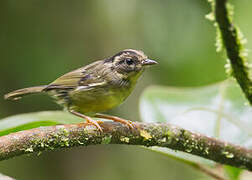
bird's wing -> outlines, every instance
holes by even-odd
[[[95,85],[100,85],[104,83],[104,79],[99,71],[98,71],[101,67],[103,62],[101,61],[97,61],[93,63],[84,67],[78,69],[65,74],[54,81],[50,84],[48,85],[47,90],[52,89],[66,89],[70,88],[74,89],[80,86],[92,86],[92,84]]]

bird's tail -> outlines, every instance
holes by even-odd
[[[47,86],[48,85],[44,85],[42,86],[38,86],[26,88],[17,90],[4,95],[4,99],[13,100],[18,100],[22,98],[23,96],[33,94],[42,92]]]

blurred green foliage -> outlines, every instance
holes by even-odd
[[[160,65],[147,70],[133,93],[124,104],[110,113],[134,120],[139,120],[137,99],[145,87],[153,84],[179,86],[199,86],[224,80],[226,76],[224,71],[225,55],[216,53],[214,45],[215,41],[215,30],[210,22],[205,19],[205,15],[211,10],[207,1],[197,0],[190,1],[184,0],[177,1],[173,0],[162,1],[138,0],[127,1],[117,0],[100,0],[48,1],[31,0],[19,1],[0,1],[0,47],[1,51],[0,56],[0,96],[14,89],[49,83],[59,76],[69,71],[87,64],[95,60],[104,58],[126,48],[142,49],[149,57],[158,61]],[[206,179],[203,175],[182,164],[161,155],[135,147],[115,146],[99,146],[95,147],[77,149],[68,152],[52,153],[43,154],[39,157],[21,157],[6,161],[0,163],[0,171],[21,179],[85,179],[135,179],[200,179]],[[35,111],[61,109],[46,96],[33,96],[17,102],[7,102],[0,98],[0,118],[15,114]],[[235,7],[235,14],[234,19],[249,41],[252,37],[250,18],[252,14],[252,2],[248,0],[232,1]],[[252,49],[252,42],[246,48]]]
[[[197,132],[205,135],[209,137],[214,137],[222,140],[226,142],[233,143],[250,149],[252,146],[252,129],[250,128],[252,125],[250,120],[252,116],[252,109],[236,81],[230,79],[219,83],[203,87],[191,88],[180,88],[156,86],[151,86],[145,90],[141,97],[140,106],[141,119],[145,122],[167,122],[193,132]],[[155,147],[151,147],[151,150],[167,155],[167,156],[177,158],[187,164],[195,164],[195,163],[208,165],[210,167],[216,166],[215,162],[190,154],[194,148],[203,150],[203,154],[209,154],[209,148],[201,148],[200,144],[187,142],[190,145],[184,150],[188,153],[181,152],[175,152],[169,148]],[[232,167],[225,166],[226,173],[230,178],[230,180],[238,180],[242,170]],[[234,158],[235,154],[223,148],[221,152],[227,159]]]

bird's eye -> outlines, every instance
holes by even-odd
[[[127,65],[131,65],[135,62],[131,59],[129,58],[125,60],[125,61]]]

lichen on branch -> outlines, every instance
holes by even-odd
[[[185,152],[205,158],[216,162],[250,170],[252,172],[252,150],[251,150],[225,142],[196,133],[191,132],[175,126],[165,123],[134,123],[135,128],[131,130],[119,123],[111,122],[104,122],[100,124],[104,132],[99,131],[93,126],[85,123],[61,125],[54,126],[42,127],[14,133],[0,137],[0,161],[24,154],[35,153],[33,152],[39,153],[47,150],[52,151],[61,148],[68,148],[76,146],[84,146],[100,144],[121,144],[151,146],[155,146],[164,147]]]

